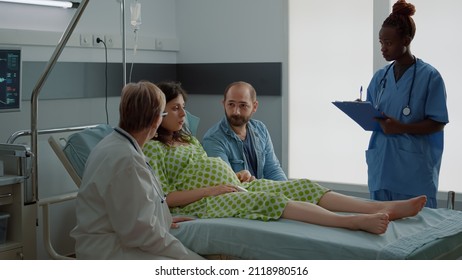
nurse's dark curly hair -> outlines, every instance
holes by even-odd
[[[189,143],[191,139],[191,134],[188,128],[184,124],[182,129],[173,133],[173,138],[171,138],[172,134],[161,126],[157,130],[157,135],[153,139],[161,142],[167,145],[172,144],[171,141],[186,143]],[[186,103],[187,99],[187,92],[181,87],[181,83],[172,81],[164,81],[155,84],[165,95],[166,103],[176,98],[181,95]]]
[[[382,27],[392,27],[396,28],[399,35],[403,37],[408,35],[412,39],[414,38],[416,30],[416,26],[414,20],[410,17],[414,15],[416,10],[414,4],[408,3],[404,0],[398,0],[393,6],[392,13],[383,21]]]

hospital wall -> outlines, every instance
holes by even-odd
[[[142,23],[138,34],[138,52],[133,56],[134,36],[131,28],[127,26],[127,64],[132,62],[176,64],[183,63],[214,63],[275,62],[282,63],[282,86],[280,96],[259,96],[260,106],[256,116],[267,124],[272,135],[277,155],[281,157],[283,116],[283,96],[287,94],[286,75],[286,24],[287,20],[286,1],[272,0],[236,1],[214,0],[156,0],[142,1]],[[74,11],[35,7],[24,7],[18,8],[5,4],[0,4],[0,46],[20,46],[23,51],[23,62],[48,62],[62,33]],[[105,63],[104,47],[79,47],[79,36],[83,34],[112,34],[116,47],[121,45],[120,2],[115,0],[92,0],[88,5],[58,63],[64,62],[79,63]],[[50,93],[42,92],[39,98],[38,115],[38,129],[43,129],[100,123],[106,123],[105,98],[46,98]],[[38,147],[39,199],[78,190],[49,147],[46,135],[39,135]],[[65,254],[73,251],[73,240],[67,235],[75,223],[72,201],[51,208],[52,233],[51,238],[57,251]],[[198,131],[200,139],[207,129],[224,115],[221,104],[222,94],[221,90],[217,95],[190,95],[187,108],[201,119]],[[18,112],[0,113],[0,141],[5,142],[14,131],[30,129],[30,102],[31,92],[23,92],[22,109]],[[108,97],[108,122],[114,126],[118,121],[119,97]],[[178,50],[156,50],[152,44],[156,38],[165,38],[178,44]],[[49,258],[42,243],[42,220],[39,214],[37,258],[42,259]],[[108,62],[122,62],[122,52],[119,47],[108,48]],[[16,143],[29,143],[29,137],[17,138]],[[66,93],[66,84],[62,84],[62,93]]]

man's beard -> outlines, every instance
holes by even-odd
[[[232,116],[227,116],[228,122],[233,126],[242,126],[246,124],[250,119],[250,116],[248,117],[236,115],[230,115]]]

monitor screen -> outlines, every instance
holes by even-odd
[[[21,49],[18,48],[14,49],[8,49],[0,47],[0,112],[11,111],[20,111],[21,96],[20,98],[21,76]]]

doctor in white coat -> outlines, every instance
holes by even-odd
[[[76,207],[77,225],[70,234],[76,241],[76,258],[81,259],[200,259],[201,257],[184,247],[181,242],[169,233],[169,229],[182,219],[173,219],[169,211],[162,189],[151,168],[147,164],[142,149],[145,143],[155,135],[164,115],[165,97],[161,90],[149,82],[139,82],[126,85],[123,90],[119,110],[120,115],[119,126],[93,149],[88,159],[77,198]]]

